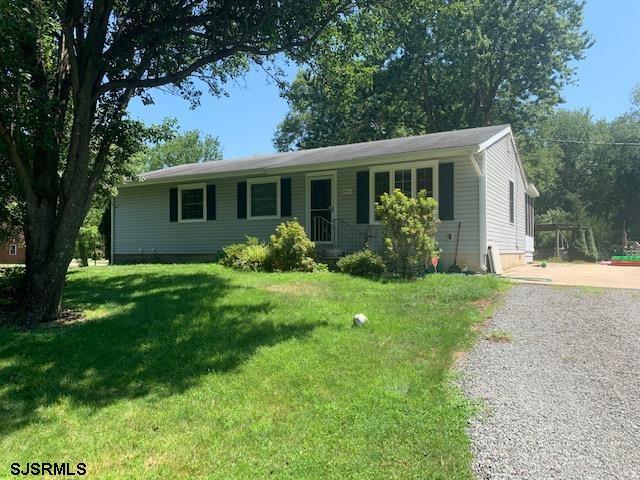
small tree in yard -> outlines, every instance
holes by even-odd
[[[585,234],[585,239],[588,251],[588,260],[593,262],[597,262],[599,256],[597,247],[595,241],[592,227],[587,227]]]
[[[588,244],[587,246],[585,227],[581,225],[578,225],[574,227],[572,234],[572,240],[569,249],[569,260],[574,261],[578,260],[581,261],[590,261],[589,249]]]
[[[437,227],[437,202],[427,195],[425,191],[420,191],[416,199],[409,198],[400,191],[396,190],[391,194],[383,194],[376,206],[376,213],[383,227],[384,243],[383,255],[389,271],[401,277],[406,278],[416,275],[425,269],[432,257],[439,254],[438,245],[434,237]]]
[[[89,257],[94,258],[96,249],[101,239],[99,231],[97,226],[84,226],[80,228],[77,244],[77,250],[81,265],[84,267],[88,266]]]

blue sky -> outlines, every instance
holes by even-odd
[[[274,151],[272,140],[275,129],[286,113],[288,104],[279,96],[278,89],[263,71],[257,69],[250,72],[240,83],[227,85],[228,97],[217,98],[206,95],[197,109],[191,110],[187,101],[158,91],[154,92],[155,105],[143,106],[138,99],[132,101],[129,110],[135,118],[141,119],[148,124],[161,122],[163,118],[170,116],[177,117],[182,130],[197,129],[220,138],[225,159]],[[595,36],[596,44],[586,53],[586,58],[577,64],[576,85],[567,86],[563,93],[567,108],[589,108],[596,117],[612,118],[628,110],[631,88],[640,82],[640,45],[638,31],[640,20],[640,0],[588,0],[585,12],[585,27]],[[295,67],[285,65],[285,71],[290,80],[295,74]]]

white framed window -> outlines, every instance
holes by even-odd
[[[206,221],[206,184],[188,184],[178,186],[178,221],[182,223],[191,222],[201,222]]]
[[[280,176],[275,177],[270,177],[251,179],[247,179],[247,217],[249,220],[260,219],[273,219],[280,218],[281,214],[281,187]]]
[[[393,190],[398,189],[407,196],[415,198],[420,190],[426,190],[429,196],[438,199],[438,161],[413,162],[408,164],[384,165],[370,167],[370,173],[369,178],[370,212],[369,216],[371,224],[378,224],[379,221],[375,213],[375,205],[379,200],[380,196]]]
[[[9,255],[13,256],[17,256],[17,244],[10,244],[9,249]]]

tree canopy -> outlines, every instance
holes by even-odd
[[[496,0],[460,0],[452,2],[433,0],[400,0],[392,2],[384,2],[358,12],[320,36],[321,47],[284,94],[291,108],[275,135],[274,144],[281,151],[371,140],[501,123],[511,123],[519,130],[528,128],[561,101],[560,91],[573,77],[573,61],[581,59],[592,40],[582,27],[583,2],[572,0],[532,0],[527,2]]]
[[[52,2],[0,1],[0,143],[12,170],[7,181],[19,185],[18,195],[25,205],[27,292],[27,323],[31,326],[54,317],[58,311],[67,267],[72,257],[77,235],[96,191],[110,178],[115,178],[126,163],[130,138],[126,109],[131,98],[140,95],[145,102],[153,101],[148,89],[162,86],[196,104],[204,90],[219,96],[223,91],[225,82],[244,73],[249,65],[282,51],[301,59],[308,56],[314,41],[328,25],[353,11],[358,0],[317,0],[312,2],[260,0],[207,1],[197,0],[61,0]]]
[[[165,140],[143,149],[132,157],[131,162],[136,174],[184,164],[217,160],[222,160],[222,148],[218,138],[207,134],[203,134],[198,130],[191,130],[181,133],[174,128],[178,122],[174,119],[167,119],[164,124],[169,131]]]
[[[526,137],[521,138],[520,147],[529,178],[536,184],[541,193],[536,205],[537,211],[550,221],[587,224],[593,227],[596,243],[600,249],[606,253],[621,243],[623,223],[632,238],[640,238],[640,86],[634,90],[629,111],[610,121],[594,119],[589,111],[558,110],[543,121]]]

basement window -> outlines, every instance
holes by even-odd
[[[9,247],[9,255],[13,256],[17,256],[17,244],[11,244]]]

